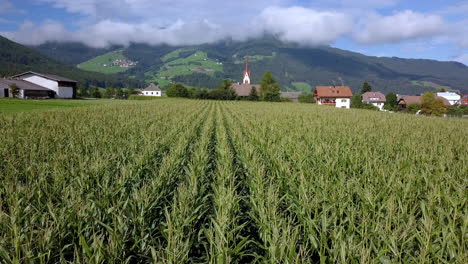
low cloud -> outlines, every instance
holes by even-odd
[[[468,52],[467,54],[463,54],[454,58],[453,60],[464,64],[467,66],[468,66]]]
[[[390,16],[383,16],[375,14],[371,15],[367,18],[361,21],[361,28],[354,35],[354,39],[358,42],[364,44],[374,44],[397,43],[402,41],[435,36],[443,33],[446,29],[445,23],[441,17],[436,15],[428,15],[406,10]]]
[[[346,33],[352,31],[352,18],[345,14],[337,12],[325,11],[319,11],[298,7],[284,8],[272,7],[264,10],[258,17],[255,24],[261,28],[264,32],[276,35],[283,41],[300,43],[307,45],[313,45],[328,44],[334,41]]]

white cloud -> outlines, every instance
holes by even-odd
[[[256,20],[258,26],[266,32],[274,34],[284,41],[311,45],[328,44],[334,41],[346,33],[350,32],[352,28],[352,18],[345,14],[337,12],[325,11],[319,11],[298,7],[282,8],[276,7],[272,7],[264,10]]]
[[[454,62],[455,61],[465,64],[467,67],[468,65],[468,52],[467,54],[463,54],[454,58]]]
[[[389,16],[383,16],[376,14],[371,15],[363,21],[361,21],[361,29],[354,34],[354,39],[360,43],[369,44],[396,43],[407,40],[435,36],[444,33],[446,30],[446,26],[444,21],[440,16],[423,14],[408,10]]]

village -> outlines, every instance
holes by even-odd
[[[316,86],[310,94],[304,94],[300,92],[292,92],[280,91],[278,86],[278,98],[271,101],[314,103],[318,105],[331,106],[344,109],[359,108],[389,112],[405,112],[415,114],[424,113],[421,107],[424,103],[424,95],[404,95],[390,93],[386,95],[379,91],[374,91],[366,81],[359,93],[353,93],[350,86]],[[24,99],[52,98],[75,99],[84,96],[78,94],[78,82],[61,76],[31,72],[26,72],[12,77],[0,79],[0,97],[14,97]],[[172,97],[182,97],[202,99],[247,100],[255,101],[259,99],[262,92],[262,84],[251,84],[251,72],[249,66],[248,57],[246,57],[245,68],[242,77],[242,82],[226,84],[231,94],[210,96],[210,92],[215,94],[217,90],[213,91],[189,89],[180,84],[174,84],[164,92],[158,85],[152,83],[146,88],[131,92],[138,96],[161,97],[165,96]],[[432,92],[434,102],[443,108],[440,115],[452,112],[457,112],[466,117],[468,114],[465,109],[468,105],[468,96],[449,91]],[[125,66],[135,62],[119,61],[116,65]],[[455,110],[462,107],[463,111]],[[175,88],[175,92],[170,91]],[[113,97],[111,92],[109,97]],[[101,95],[97,97],[105,97]]]

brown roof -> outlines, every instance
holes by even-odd
[[[66,82],[77,83],[77,81],[63,77],[57,75],[49,74],[36,73],[36,72],[29,71],[29,72],[22,73],[11,77],[12,78],[20,78],[27,75],[35,75],[51,80],[61,82]]]
[[[403,96],[398,102],[399,105],[403,105],[418,104],[422,104],[422,96]],[[442,97],[436,96],[436,98],[441,99],[443,102],[445,106],[450,106],[450,102],[446,99]]]
[[[158,87],[160,86],[158,86],[153,83],[151,83],[148,87],[142,90],[143,91],[160,91],[162,90]]]
[[[5,89],[11,88],[10,87],[11,84],[16,84],[19,89],[24,90],[38,90],[53,91],[53,90],[46,88],[42,86],[37,85],[33,83],[21,80],[7,79],[0,79],[0,88]]]
[[[380,103],[384,103],[386,102],[386,98],[384,94],[380,92],[367,92],[363,94],[362,95],[362,101],[364,102],[368,102],[373,103],[371,102]]]
[[[257,84],[233,84],[232,87],[235,91],[238,97],[244,97],[249,96],[251,91],[252,87],[255,87],[258,95],[260,92],[260,88],[261,86]]]
[[[468,95],[465,95],[461,98],[460,103],[462,105],[468,105]]]
[[[318,98],[351,98],[353,95],[351,90],[350,87],[346,86],[315,86],[314,96]]]

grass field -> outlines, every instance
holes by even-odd
[[[443,86],[432,82],[426,81],[411,81],[411,84],[414,85],[422,86],[427,87],[433,88],[438,90],[441,89],[449,90],[452,89],[448,86]]]
[[[165,55],[162,59],[163,62],[167,62],[156,72],[152,71],[145,73],[147,83],[148,82],[156,82],[163,87],[168,86],[171,82],[171,78],[177,76],[190,75],[194,73],[202,73],[210,75],[214,75],[215,72],[223,72],[223,65],[209,58],[207,54],[204,52],[193,50],[192,54],[185,57],[180,54],[192,51],[191,49],[180,49]]]
[[[14,113],[19,112],[38,111],[42,111],[61,108],[80,107],[94,105],[99,104],[103,104],[111,102],[111,100],[62,100],[58,99],[50,100],[31,100],[13,99],[0,99],[0,113]]]
[[[117,66],[113,66],[112,63],[116,60],[120,59],[121,60],[126,60],[126,57],[122,54],[122,50],[116,50],[118,51],[113,51],[97,57],[78,65],[78,68],[89,71],[98,72],[106,74],[113,74],[127,71],[130,68],[124,68]]]
[[[228,102],[163,99],[152,101],[122,101],[88,107],[54,110],[33,115],[22,113],[0,116],[0,183],[0,259],[7,263],[317,263],[464,263],[468,257],[467,246],[468,120],[419,117],[359,110],[346,110],[303,104]]]

